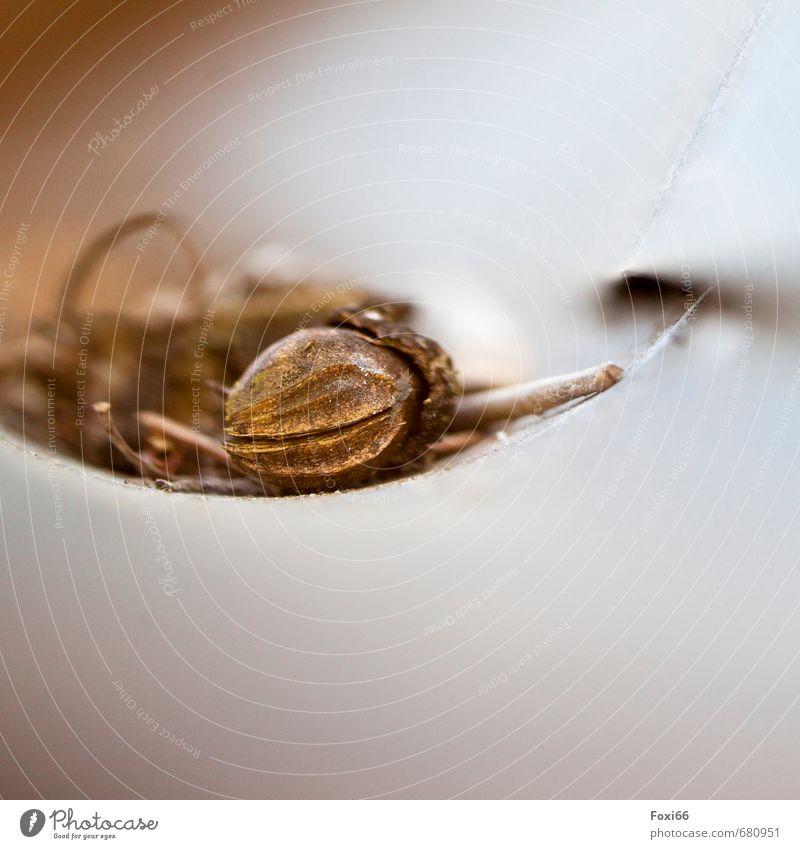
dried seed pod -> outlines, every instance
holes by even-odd
[[[299,330],[265,350],[236,384],[226,400],[224,448],[245,471],[282,492],[316,492],[353,487],[393,473],[420,459],[449,426],[460,390],[452,364],[440,345],[389,319],[383,311],[371,310],[361,313],[340,312],[334,315],[331,327]]]

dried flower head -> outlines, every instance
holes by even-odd
[[[225,412],[225,449],[244,470],[281,493],[327,491],[360,485],[418,462],[449,427],[461,391],[450,358],[437,343],[395,322],[378,309],[359,313],[336,313],[330,327],[299,330],[263,351],[228,394]]]
[[[65,284],[57,313],[33,337],[5,347],[0,362],[0,418],[20,431],[37,429],[45,440],[44,408],[55,423],[55,435],[47,429],[47,444],[94,464],[140,477],[142,481],[170,491],[255,495],[334,491],[417,471],[433,460],[456,454],[519,417],[533,415],[606,390],[620,379],[623,371],[610,362],[581,371],[510,386],[463,389],[448,356],[438,343],[396,322],[414,319],[409,304],[389,304],[377,292],[338,285],[333,289],[311,282],[262,285],[248,277],[205,304],[205,273],[194,250],[188,249],[192,298],[160,300],[140,312],[122,314],[82,312],[75,301],[95,265],[123,238],[148,227],[153,216],[139,215],[103,232],[79,259]],[[232,391],[223,387],[241,373]],[[95,413],[83,421],[85,408]]]

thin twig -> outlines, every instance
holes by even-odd
[[[508,421],[527,415],[537,415],[575,399],[601,392],[613,385],[623,376],[623,370],[612,363],[606,363],[578,372],[546,378],[521,384],[463,396],[451,424],[451,431],[467,431],[498,422]]]
[[[58,325],[62,311],[68,316],[77,316],[75,305],[82,289],[98,262],[118,245],[120,241],[133,234],[147,230],[158,216],[153,212],[140,214],[108,228],[99,234],[82,252],[72,266],[63,283],[60,298],[55,302],[58,312],[55,321]],[[162,229],[170,233],[184,252],[190,268],[190,275],[184,290],[192,294],[193,289],[189,284],[193,278],[198,277],[202,280],[205,274],[199,253],[190,239],[185,236],[175,222],[168,218],[162,221]]]
[[[477,430],[472,431],[452,432],[447,433],[431,446],[429,453],[435,458],[444,458],[461,452],[485,440],[486,434]]]
[[[200,433],[194,431],[182,424],[174,420],[163,416],[153,411],[139,411],[137,416],[140,423],[157,433],[159,431],[165,436],[195,449],[198,454],[204,454],[225,465],[229,464],[230,460],[229,456],[222,447],[220,443]]]
[[[187,493],[228,495],[239,496],[266,496],[276,494],[265,485],[256,479],[245,477],[235,478],[213,477],[198,477],[179,478],[168,480],[161,478],[155,479],[155,487],[161,490],[172,493]]]
[[[140,473],[143,478],[157,478],[165,475],[165,469],[152,463],[144,458],[130,446],[116,426],[111,415],[111,406],[109,402],[97,402],[91,406],[100,418],[112,444]]]
[[[213,380],[207,379],[204,384],[221,398],[226,398],[229,393],[230,393],[231,389],[225,386],[221,382]]]

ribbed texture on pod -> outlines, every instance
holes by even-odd
[[[358,486],[401,471],[405,465],[416,462],[445,430],[451,418],[458,387],[450,361],[436,343],[392,322],[375,310],[359,316],[337,314],[338,327],[299,330],[264,351],[234,386],[226,402],[225,449],[245,471],[282,493],[324,492]]]

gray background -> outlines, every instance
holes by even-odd
[[[419,303],[431,328],[471,373],[544,375],[613,358],[632,369],[615,389],[562,415],[524,426],[449,470],[351,494],[265,501],[171,497],[108,479],[9,436],[2,448],[0,612],[0,793],[13,797],[442,797],[795,797],[800,785],[798,740],[797,395],[796,115],[795,10],[791,3],[561,3],[552,8],[517,2],[431,3],[363,2],[326,8],[255,1],[199,28],[196,21],[220,8],[206,3],[19,7],[7,20],[2,88],[9,124],[2,141],[5,196],[0,215],[8,256],[21,221],[31,232],[12,275],[1,346],[25,335],[30,315],[47,307],[72,256],[109,222],[163,205],[195,169],[231,140],[240,140],[170,205],[169,215],[205,250],[223,289],[247,269],[280,266],[335,280],[357,275]],[[160,236],[142,255],[123,245],[103,273],[90,309],[121,309],[120,278],[139,291],[165,287],[185,274],[169,240]],[[679,297],[632,307],[612,286],[624,271],[663,274],[689,284]],[[158,94],[98,156],[87,149],[94,132],[107,133],[154,84]],[[653,338],[709,285],[718,286],[697,313],[645,354]],[[277,241],[270,260],[250,249]]]

